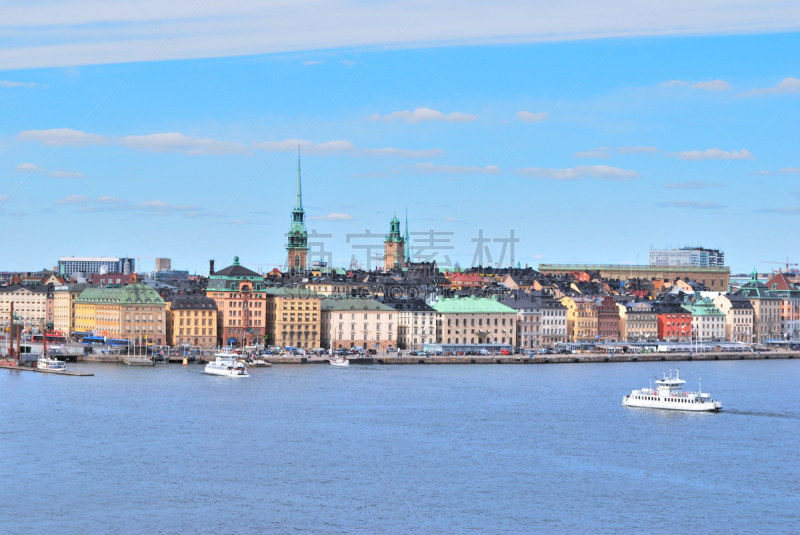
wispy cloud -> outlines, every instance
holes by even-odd
[[[354,144],[346,140],[335,140],[316,144],[308,140],[288,139],[283,141],[277,142],[270,141],[253,143],[253,147],[268,152],[281,152],[288,151],[293,152],[297,150],[298,146],[303,154],[314,155],[327,155],[354,152],[358,150]]]
[[[685,208],[699,210],[715,210],[725,207],[717,202],[702,202],[691,200],[672,200],[670,201],[665,201],[658,203],[658,206],[672,208]]]
[[[48,171],[44,168],[35,164],[29,163],[21,163],[15,168],[15,172],[26,173],[45,173],[49,177],[63,179],[85,178],[84,174],[80,172],[72,170],[60,169],[53,171]]]
[[[87,203],[90,199],[89,197],[80,195],[70,195],[56,201],[55,205],[82,205]]]
[[[366,154],[381,156],[395,156],[413,158],[424,158],[435,157],[443,155],[445,151],[437,148],[433,149],[425,149],[419,150],[405,149],[386,147],[388,148],[363,149]]]
[[[48,177],[63,179],[72,179],[85,178],[85,175],[82,173],[77,171],[60,169],[46,173]]]
[[[99,145],[106,144],[107,140],[104,136],[67,128],[57,128],[59,129],[37,130],[29,130],[18,133],[17,138],[22,140],[39,141],[48,146],[71,145],[69,146]]]
[[[682,86],[686,86],[690,85],[689,82],[678,80],[669,80],[671,81],[667,81],[660,84],[659,83],[660,87],[669,88],[677,87]]]
[[[578,152],[574,153],[574,157],[580,158],[591,159],[602,159],[611,158],[611,154],[606,151],[610,150],[610,147],[597,147],[599,148],[591,149],[588,151]]]
[[[481,167],[458,166],[446,165],[438,165],[431,163],[419,163],[413,166],[402,166],[414,173],[427,174],[431,174],[435,173],[442,174],[458,174],[462,175],[471,174],[489,174],[496,175],[502,172],[498,166],[492,165]]]
[[[788,77],[783,79],[780,83],[775,86],[771,87],[754,89],[735,95],[737,97],[746,97],[767,95],[786,94],[796,93],[800,92],[800,79],[792,77]]]
[[[38,165],[31,163],[21,163],[15,168],[15,172],[26,173],[45,172],[45,169]]]
[[[456,122],[470,122],[475,120],[477,116],[470,114],[458,112],[454,112],[446,114],[440,111],[428,108],[418,108],[413,111],[404,110],[392,112],[383,116],[377,113],[366,118],[369,120],[376,121],[388,121],[399,120],[408,123],[415,123],[431,121]]]
[[[697,190],[724,187],[725,185],[720,182],[707,182],[699,180],[692,181],[673,183],[666,183],[663,187],[667,189],[674,189]]]
[[[353,66],[361,62],[359,61],[347,60],[343,59],[339,62],[347,66]]]
[[[658,148],[651,146],[623,146],[616,149],[620,154],[656,154],[661,152]]]
[[[786,167],[788,168],[783,168],[777,171],[761,170],[748,173],[748,175],[765,175],[788,174],[800,174],[800,169],[791,167]]]
[[[120,144],[133,149],[150,152],[179,152],[191,155],[215,155],[246,154],[249,150],[246,144],[221,141],[208,138],[196,139],[177,132],[170,132],[136,136],[126,136],[118,140]]]
[[[748,150],[744,149],[740,151],[725,151],[717,148],[713,148],[702,151],[698,150],[673,153],[668,155],[672,157],[677,157],[682,160],[701,160],[716,159],[739,160],[744,160],[755,159]]]
[[[558,181],[577,181],[594,179],[608,181],[625,182],[634,180],[640,176],[638,172],[619,168],[602,165],[596,165],[594,166],[580,166],[572,168],[560,169],[537,168],[533,167],[518,170],[517,173],[539,179]]]
[[[17,87],[32,88],[42,85],[32,82],[21,82],[4,80],[0,80],[0,87],[10,88],[11,87]]]
[[[325,62],[325,60],[309,60],[301,62],[303,66],[308,66],[326,63]]]
[[[728,91],[732,89],[732,85],[727,82],[722,80],[715,80],[711,81],[698,82],[690,86],[695,89],[709,91]]]
[[[756,211],[762,213],[774,213],[786,215],[800,215],[800,207],[795,206],[791,207],[764,208]]]
[[[545,112],[538,112],[520,111],[515,115],[524,122],[533,123],[540,122],[546,119],[549,114]]]
[[[354,219],[351,215],[344,213],[330,213],[324,216],[312,216],[307,219],[313,220],[324,221],[331,221],[335,222],[340,221],[350,221]]]

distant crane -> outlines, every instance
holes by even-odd
[[[787,256],[786,262],[782,261],[778,262],[774,261],[759,261],[762,263],[776,264],[785,265],[785,273],[788,273],[790,270],[790,266],[798,266],[798,263],[791,263],[789,262],[789,258]]]

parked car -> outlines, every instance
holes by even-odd
[[[377,355],[377,350],[372,348],[371,348],[367,350],[367,354],[370,355]]]
[[[511,355],[511,351],[507,349],[502,349],[501,351],[501,355]]]
[[[392,347],[390,347],[386,350],[389,352],[395,352],[397,351],[396,348]]]

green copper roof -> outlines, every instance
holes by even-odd
[[[313,298],[321,295],[309,289],[292,287],[274,287],[263,290],[268,295],[304,298]]]
[[[153,304],[162,305],[166,303],[157,292],[149,286],[141,283],[137,283],[122,287],[110,288],[87,288],[77,297],[76,301],[82,303],[90,303],[101,304],[105,303],[114,304],[136,303],[143,304]]]
[[[725,314],[718,309],[713,303],[710,298],[706,297],[691,304],[682,306],[683,308],[690,312],[694,316],[725,316]]]
[[[465,297],[466,298],[457,297],[453,298],[442,298],[431,306],[439,313],[501,313],[516,314],[515,310],[493,299],[489,298]]]

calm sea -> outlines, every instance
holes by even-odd
[[[80,364],[71,368],[94,371],[95,377],[65,377],[0,370],[3,411],[0,438],[0,533],[528,533],[798,533],[800,526],[800,361],[680,362],[681,373],[693,390],[702,376],[703,388],[722,400],[724,413],[695,414],[621,407],[621,397],[676,363],[433,366],[282,366],[253,370],[250,379],[236,380],[202,375],[200,366],[162,365],[152,368]]]

